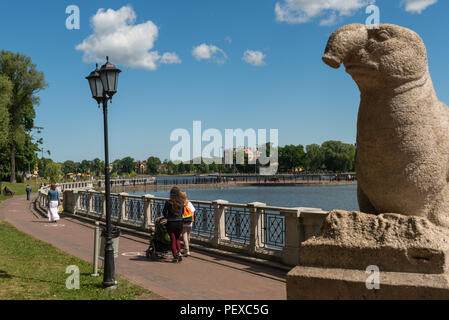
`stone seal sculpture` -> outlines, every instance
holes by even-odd
[[[298,252],[298,265],[287,274],[287,299],[449,299],[449,196],[448,192],[449,132],[449,110],[436,96],[428,69],[426,49],[422,40],[414,31],[394,25],[383,24],[377,29],[370,29],[360,24],[352,24],[340,28],[331,35],[323,57],[324,62],[335,69],[343,64],[360,89],[361,99],[358,116],[356,165],[358,184],[358,199],[361,212],[335,210],[326,215],[318,234],[301,243]]]
[[[336,68],[343,64],[356,83],[361,93],[361,101],[358,114],[356,167],[358,183],[358,202],[362,212],[375,214],[390,213],[421,216],[440,226],[449,227],[449,108],[437,99],[429,72],[426,48],[421,38],[410,29],[390,24],[381,24],[378,29],[372,29],[360,24],[351,24],[342,27],[333,33],[328,41],[323,60],[329,66]]]

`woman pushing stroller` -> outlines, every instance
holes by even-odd
[[[185,201],[180,189],[175,187],[170,190],[170,198],[165,204],[163,211],[163,215],[167,220],[167,231],[170,236],[171,242],[171,248],[173,256],[172,262],[182,262],[181,247],[180,239],[183,229],[183,217]]]

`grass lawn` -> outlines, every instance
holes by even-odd
[[[31,237],[19,231],[8,223],[0,220],[0,300],[132,300],[143,297],[148,300],[158,300],[163,298],[127,281],[117,275],[118,286],[116,290],[106,291],[102,289],[102,274],[98,277],[91,277],[93,268],[91,264],[70,255],[48,244]],[[66,288],[66,279],[71,275],[65,273],[67,267],[73,265],[78,266],[80,273],[80,290],[70,290]]]
[[[1,185],[1,189],[0,202],[1,202],[12,197],[8,196],[4,196],[3,193],[3,189],[5,186],[7,187],[15,193],[15,195],[25,195],[26,193],[26,188],[27,184],[30,184],[33,193],[37,192],[40,185],[40,182],[36,184],[36,180],[35,182],[34,180],[27,183],[18,183],[12,184],[8,182],[2,181]]]

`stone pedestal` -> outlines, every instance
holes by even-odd
[[[394,214],[370,215],[358,212],[336,211],[330,213],[323,224],[320,234],[302,243],[299,255],[299,265],[290,271],[287,276],[287,298],[292,300],[303,299],[449,299],[449,230],[435,225],[424,218]]]

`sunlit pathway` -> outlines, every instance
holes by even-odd
[[[116,272],[131,281],[153,292],[169,299],[207,300],[211,299],[222,300],[279,300],[286,299],[285,272],[280,270],[193,250],[193,257],[185,258],[181,264],[172,264],[169,259],[153,262],[142,256],[148,245],[145,240],[131,235],[123,234],[120,239],[119,257],[116,261]],[[19,230],[84,260],[92,263],[94,231],[93,226],[72,218],[63,218],[57,225],[51,224],[32,210],[32,203],[27,201],[25,196],[17,196],[0,204],[0,219],[9,222]]]

